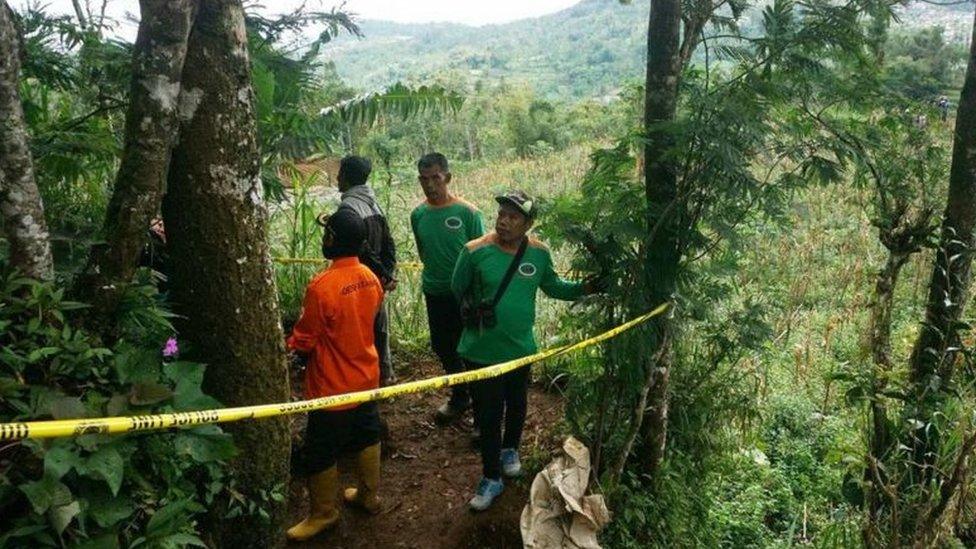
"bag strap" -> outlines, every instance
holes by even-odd
[[[497,290],[492,303],[493,307],[497,306],[504,294],[525,252],[527,246],[528,238],[524,236]]]

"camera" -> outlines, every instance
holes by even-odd
[[[496,326],[496,318],[493,304],[489,301],[485,301],[474,303],[466,300],[461,303],[461,316],[464,323],[465,327],[473,329],[490,329]]]

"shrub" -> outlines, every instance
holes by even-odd
[[[204,545],[197,532],[197,519],[215,499],[233,495],[221,471],[222,461],[235,454],[231,438],[215,425],[177,431],[120,435],[91,434],[48,440],[29,439],[0,446],[0,512],[5,522],[0,545],[115,547]],[[100,339],[74,322],[83,304],[65,300],[63,288],[17,276],[4,268],[0,283],[0,422],[144,414],[212,408],[220,404],[200,391],[205,366],[163,356],[164,344],[173,356],[172,328],[147,271],[140,273],[141,282],[126,294],[119,320],[120,340],[109,348]]]

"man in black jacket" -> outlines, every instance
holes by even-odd
[[[395,273],[396,266],[395,245],[386,219],[378,204],[374,192],[366,183],[371,172],[371,164],[368,159],[357,156],[347,156],[341,160],[337,177],[341,198],[340,208],[350,208],[365,221],[367,232],[366,243],[359,258],[379,279],[385,292],[393,291],[397,284]],[[375,345],[379,354],[380,366],[380,382],[383,386],[391,384],[395,381],[389,346],[389,320],[385,300],[377,315],[375,325]]]

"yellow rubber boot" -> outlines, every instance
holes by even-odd
[[[286,534],[289,540],[296,541],[304,541],[314,536],[335,524],[340,516],[337,506],[338,478],[338,469],[334,466],[310,477],[309,482],[310,500],[308,517],[298,524],[290,528]]]
[[[363,509],[372,514],[378,514],[381,510],[381,504],[378,494],[378,488],[380,473],[380,444],[378,443],[361,450],[357,459],[359,471],[359,488],[346,488],[344,492],[344,499],[349,504]]]

